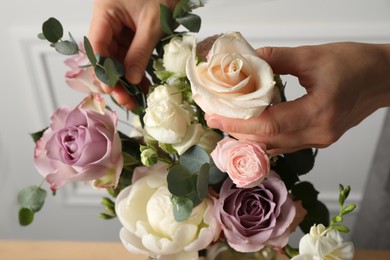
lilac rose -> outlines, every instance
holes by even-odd
[[[221,187],[220,196],[215,207],[215,215],[222,228],[224,234],[229,245],[238,252],[254,252],[259,250],[266,246],[283,247],[288,243],[288,239],[291,231],[290,226],[293,222],[296,212],[294,205],[283,182],[275,172],[271,171],[269,177],[257,186],[250,188],[237,188],[230,178],[226,179]]]
[[[105,108],[104,100],[97,94],[93,94],[84,99],[76,108],[63,107],[58,109],[51,118],[52,122],[48,129],[44,132],[42,136],[36,143],[34,154],[34,162],[37,169],[50,185],[52,190],[57,190],[66,183],[80,181],[93,181],[94,186],[103,188],[116,186],[123,166],[122,147],[120,138],[116,128],[117,121],[117,117],[115,113]]]

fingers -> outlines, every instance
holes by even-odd
[[[317,111],[311,104],[314,102],[310,100],[310,94],[307,95],[292,101],[280,103],[267,108],[260,116],[247,119],[236,119],[226,118],[216,115],[207,115],[206,119],[209,127],[214,128],[218,128],[225,132],[232,133],[237,133],[258,135],[268,137],[276,136],[283,133],[290,132],[309,126],[311,123],[310,119],[313,118],[313,114]]]
[[[126,77],[131,83],[136,84],[140,83],[143,77],[146,68],[152,53],[156,45],[160,39],[162,35],[158,20],[155,20],[160,16],[158,15],[152,17],[153,13],[151,12],[150,14],[146,12],[145,16],[139,15],[144,18],[140,20],[130,47],[125,58],[124,63],[126,70]]]
[[[305,54],[302,48],[298,47],[295,48],[291,47],[264,47],[256,50],[259,57],[265,60],[271,67],[276,74],[281,74],[286,75],[284,74],[298,75],[302,69],[300,66],[301,62],[298,62],[303,59]]]

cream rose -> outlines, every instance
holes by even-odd
[[[190,81],[194,101],[208,114],[217,114],[225,117],[236,118],[246,118],[257,116],[267,107],[273,103],[279,102],[280,98],[279,90],[275,86],[274,75],[272,69],[265,61],[258,57],[255,51],[243,37],[240,33],[236,32],[227,33],[217,39],[211,49],[207,57],[207,61],[197,65],[195,55],[188,59],[186,69],[187,76]]]
[[[176,86],[170,85],[160,85],[154,89],[147,99],[148,106],[145,111],[144,121],[145,125],[145,129],[148,134],[158,141],[163,143],[172,144],[181,142],[186,134],[188,128],[191,124],[193,117],[190,107],[183,104],[182,96],[180,91]]]
[[[175,37],[171,39],[169,43],[164,46],[163,65],[167,71],[173,72],[180,75],[185,76],[185,71],[187,59],[191,56],[193,48],[195,45],[195,37],[190,35],[186,35],[182,37]]]
[[[116,200],[116,212],[123,227],[120,232],[120,238],[126,249],[133,253],[155,257],[159,259],[198,259],[198,251],[204,249],[212,242],[218,239],[220,232],[220,228],[213,216],[214,201],[206,198],[203,202],[193,209],[192,213],[188,219],[182,222],[176,222],[174,218],[171,200],[171,195],[167,187],[166,172],[156,172],[155,169],[163,169],[160,164],[156,167],[149,167],[150,173],[145,175],[130,186],[121,191]]]

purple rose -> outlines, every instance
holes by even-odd
[[[94,180],[93,184],[97,187],[113,187],[117,185],[123,164],[122,150],[120,138],[116,128],[117,121],[117,117],[115,113],[105,108],[104,102],[98,93],[87,97],[76,108],[63,107],[58,109],[51,118],[52,122],[50,126],[44,133],[42,137],[37,141],[34,154],[34,162],[37,169],[50,185],[52,190],[58,189],[66,183],[80,181],[89,181]]]
[[[252,188],[237,188],[229,177],[226,179],[221,187],[220,196],[216,204],[215,213],[217,219],[221,225],[228,244],[237,251],[242,252],[254,252],[262,249],[265,245],[272,246],[283,247],[288,243],[288,239],[290,232],[290,225],[294,219],[296,211],[293,203],[283,182],[275,172],[271,171],[269,177],[260,184]]]

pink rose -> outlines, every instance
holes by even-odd
[[[250,141],[241,141],[231,138],[225,138],[219,142],[214,150],[211,154],[211,156],[215,164],[221,171],[226,172],[235,184],[239,187],[248,188],[256,186],[262,182],[269,175],[270,167],[269,158],[264,150],[265,148],[260,144]]]
[[[275,247],[284,247],[288,242],[290,231],[290,226],[294,219],[296,212],[294,204],[290,197],[288,196],[288,192],[283,182],[276,173],[272,171],[269,177],[256,187],[244,189],[236,187],[229,178],[225,180],[221,188],[219,197],[215,207],[215,215],[222,228],[224,234],[229,245],[238,252],[254,252],[262,249],[265,245]]]
[[[44,133],[40,140],[37,140],[34,155],[34,162],[37,169],[50,185],[52,190],[58,189],[66,183],[80,181],[94,181],[94,185],[98,187],[115,187],[118,183],[123,164],[121,140],[116,128],[117,121],[117,117],[115,113],[106,109],[103,101],[99,94],[93,94],[84,99],[76,108],[63,107],[58,109],[51,118],[52,122],[50,126]]]
[[[85,52],[83,44],[79,44],[79,53],[65,60],[64,62],[70,69],[65,73],[66,82],[70,87],[80,92],[87,93],[104,93],[104,92],[99,82],[96,78],[94,73],[94,69],[92,66],[85,68],[80,67],[83,66],[90,64],[90,63],[87,57],[83,52]]]

